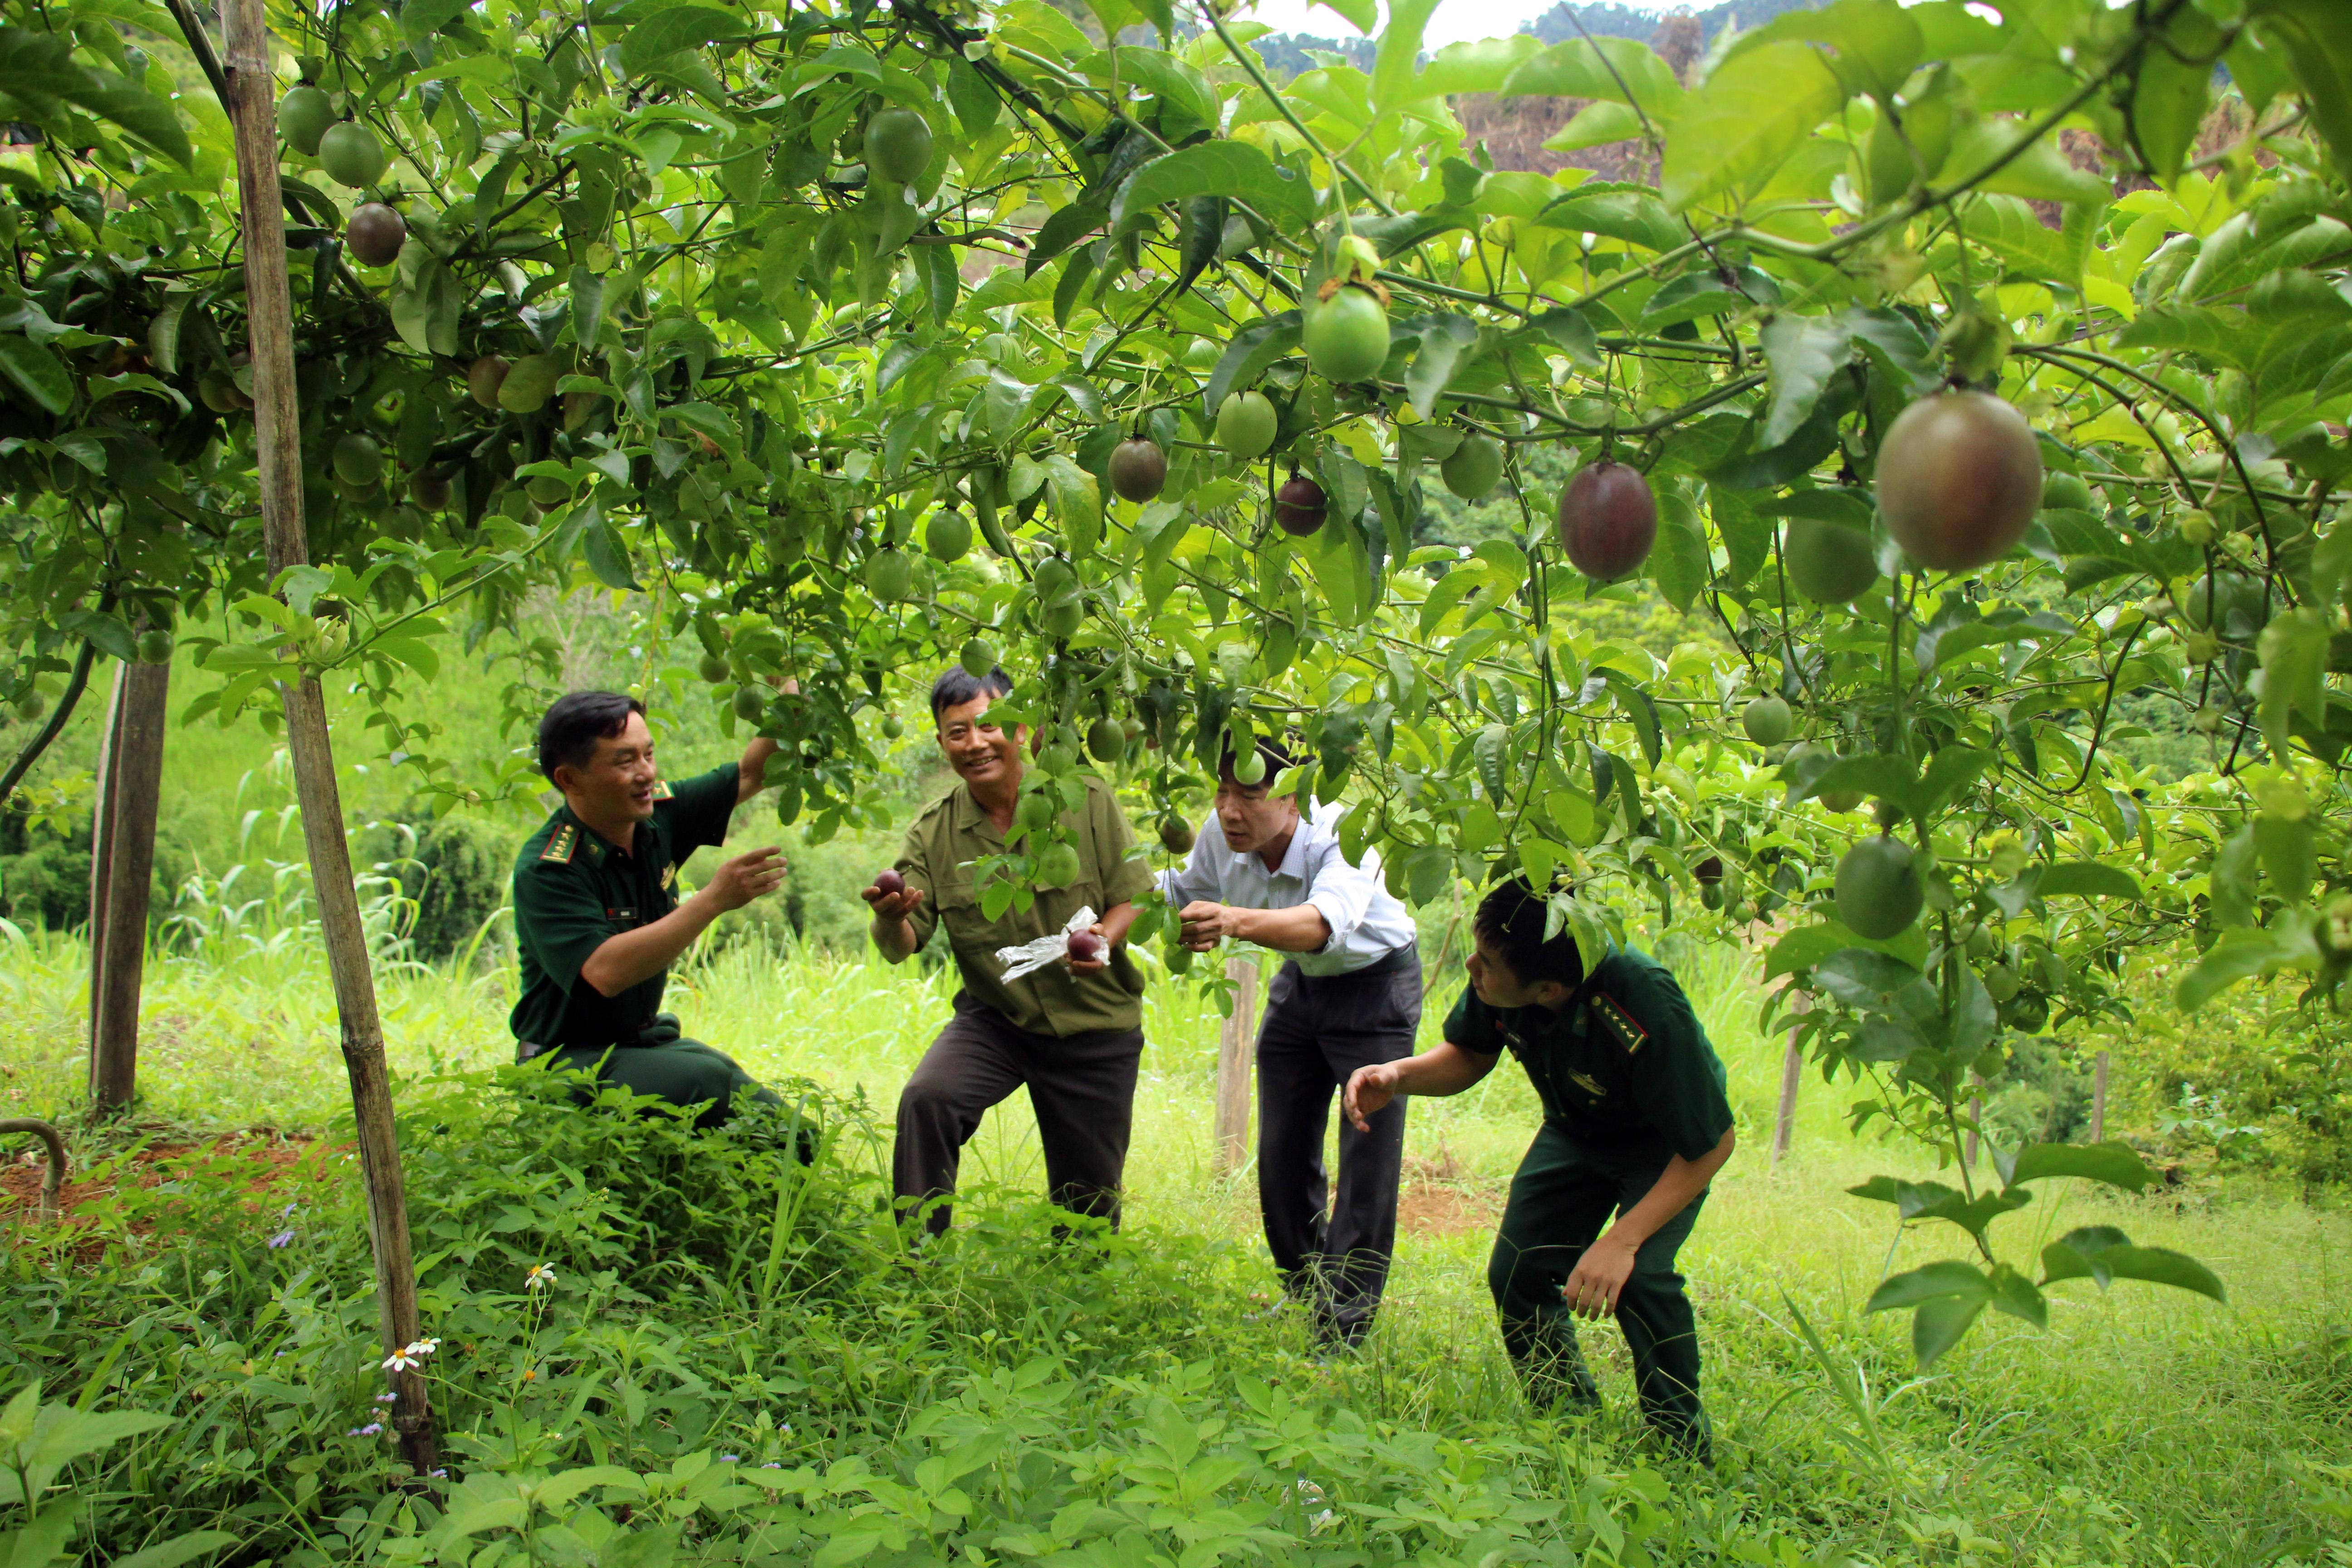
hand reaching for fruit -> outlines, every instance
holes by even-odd
[[[873,884],[864,890],[861,895],[872,909],[877,920],[894,921],[906,919],[921,903],[924,895],[921,889],[908,888],[902,875],[894,868],[887,868],[877,873]]]
[[[1068,937],[1068,965],[1075,974],[1100,973],[1107,968],[1109,945],[1103,925],[1098,924],[1073,932]]]

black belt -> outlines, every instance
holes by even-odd
[[[1391,950],[1371,963],[1362,968],[1332,975],[1311,975],[1297,968],[1298,978],[1318,987],[1391,976],[1409,969],[1417,972],[1420,967],[1416,943],[1409,943]],[[1288,961],[1291,967],[1297,965],[1295,955]]]

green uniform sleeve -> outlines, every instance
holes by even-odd
[[[514,884],[517,939],[551,983],[570,996],[588,957],[617,931],[607,915],[603,897],[585,865],[532,859],[518,867]]]
[[[1089,830],[1106,903],[1105,910],[1139,898],[1154,885],[1148,861],[1131,854],[1136,845],[1136,836],[1110,788],[1099,781],[1088,780]]]
[[[1490,1058],[1499,1056],[1506,1048],[1496,1011],[1479,1000],[1472,988],[1466,985],[1444,1023],[1441,1037],[1448,1043],[1472,1054]]]
[[[919,889],[926,895],[907,918],[915,934],[917,948],[926,946],[938,923],[937,886],[931,858],[942,808],[920,813],[909,826],[895,867],[911,889]]]
[[[1664,967],[1649,966],[1631,976],[1617,997],[1632,1013],[1645,1037],[1632,1052],[1629,1068],[1636,1106],[1673,1152],[1693,1162],[1712,1152],[1734,1124],[1723,1067],[1679,984]]]
[[[731,763],[673,784],[670,797],[655,805],[676,862],[682,864],[698,847],[720,846],[726,837],[739,792],[740,773],[739,765]]]

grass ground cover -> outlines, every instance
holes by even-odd
[[[2344,1341],[2348,1226],[2336,1212],[2242,1180],[2120,1200],[2061,1191],[2006,1222],[2048,1235],[2098,1220],[2210,1259],[2231,1283],[2227,1308],[2174,1293],[2070,1287],[2046,1336],[2002,1321],[1923,1381],[1912,1378],[1899,1326],[1857,1316],[1878,1279],[1919,1258],[1848,1185],[1910,1157],[1845,1135],[1843,1089],[1807,1083],[1792,1160],[1775,1173],[1766,1158],[1780,1047],[1756,1034],[1748,974],[1727,951],[1691,955],[1684,968],[1729,1067],[1744,1142],[1684,1257],[1700,1303],[1722,1465],[1705,1477],[1642,1446],[1616,1333],[1590,1335],[1612,1405],[1596,1424],[1558,1426],[1526,1411],[1503,1361],[1482,1283],[1487,1226],[1535,1120],[1532,1094],[1508,1069],[1462,1099],[1413,1106],[1406,1232],[1382,1329],[1359,1360],[1318,1365],[1295,1327],[1244,1321],[1269,1290],[1247,1179],[1213,1173],[1209,1123],[1216,1013],[1189,989],[1153,988],[1126,1235],[1102,1251],[1045,1245],[1034,1125],[1018,1099],[993,1113],[971,1150],[956,1245],[910,1273],[876,1226],[889,1104],[949,1005],[942,973],[806,953],[782,963],[743,943],[687,966],[672,995],[687,1024],[774,1081],[809,1080],[833,1132],[818,1177],[793,1177],[772,1138],[680,1139],[669,1129],[520,1098],[488,1075],[504,1052],[505,976],[396,969],[384,986],[433,1331],[446,1345],[439,1395],[464,1495],[405,1502],[390,1490],[375,1417],[363,1226],[333,1130],[342,1089],[324,979],[299,944],[152,969],[143,1075],[149,1139],[254,1126],[317,1139],[258,1196],[234,1154],[201,1156],[90,1207],[75,1258],[20,1226],[7,1229],[8,1391],[37,1375],[56,1398],[167,1412],[177,1425],[94,1469],[89,1541],[120,1551],[193,1527],[236,1533],[249,1561],[456,1561],[488,1544],[543,1561],[635,1561],[627,1552],[823,1561],[1056,1560],[1519,1561],[2319,1563],[2352,1551]],[[0,1109],[62,1112],[78,1087],[81,952],[68,938],[16,945],[0,974]],[[623,1478],[460,1536],[451,1521],[541,1475],[599,1465]],[[558,1287],[526,1292],[525,1270],[552,1260]],[[752,1483],[697,1479],[774,1464]]]

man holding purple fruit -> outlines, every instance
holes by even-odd
[[[961,1153],[986,1110],[1025,1085],[1036,1117],[1052,1203],[1116,1224],[1140,1052],[1141,979],[1124,942],[1151,877],[1111,790],[1097,778],[1084,778],[1084,805],[1060,819],[1074,842],[1075,864],[1052,867],[1053,848],[1037,854],[1042,880],[1027,910],[1010,905],[991,915],[973,867],[981,859],[1003,855],[1024,807],[1027,727],[989,722],[986,710],[1012,684],[1000,669],[979,678],[953,666],[936,679],[930,699],[940,745],[960,783],[911,823],[898,861],[863,893],[874,912],[870,935],[888,962],[905,962],[943,924],[962,984],[950,1018],[908,1080],[898,1107],[893,1183],[902,1215],[919,1215],[932,1236],[948,1229]],[[997,950],[1059,934],[1082,907],[1097,910],[1097,923],[1070,936],[1067,958],[1009,981]]]

